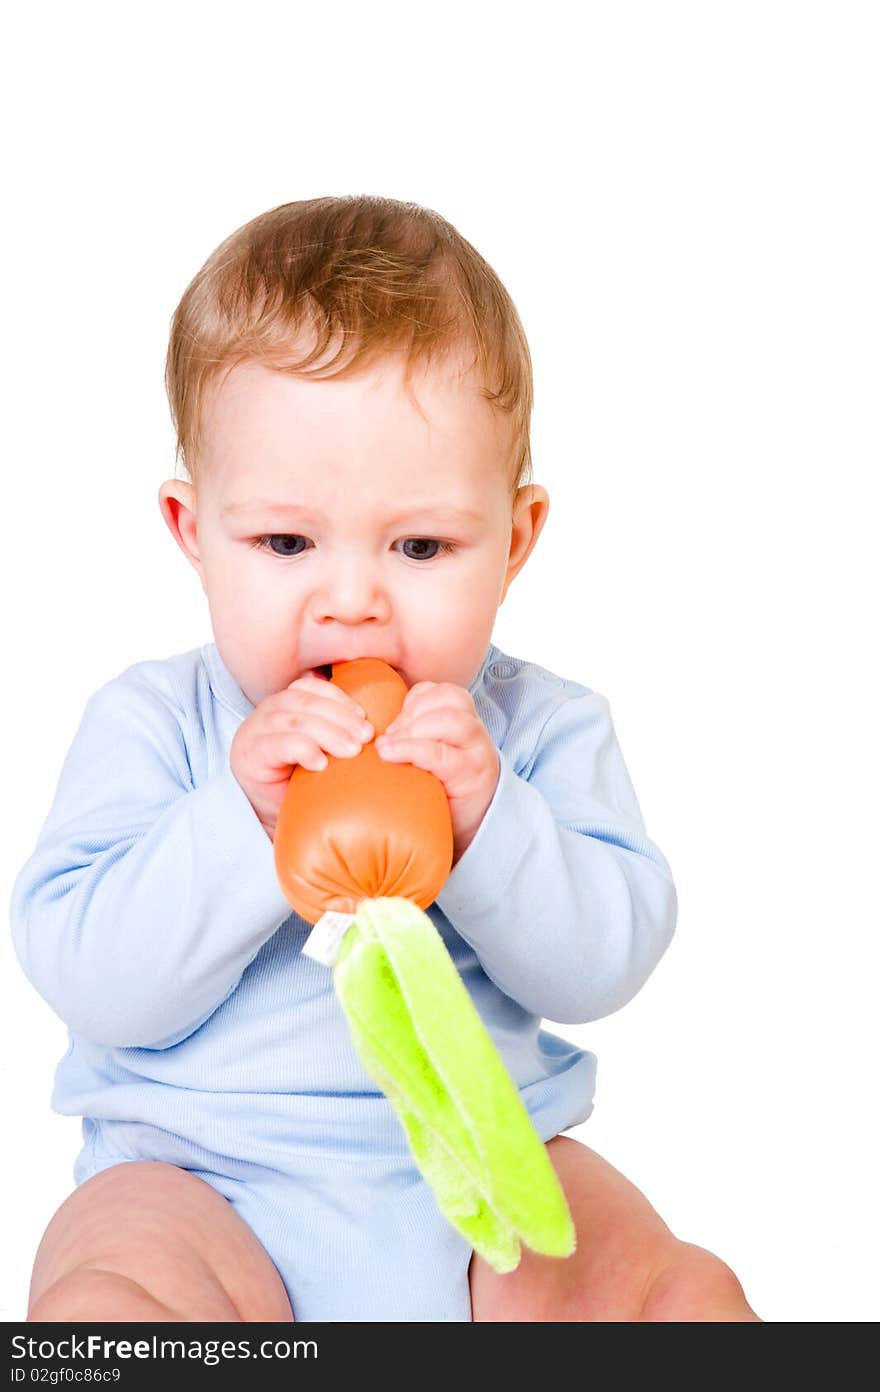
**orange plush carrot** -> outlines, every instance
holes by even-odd
[[[278,818],[274,842],[276,867],[282,889],[294,909],[316,927],[302,950],[333,969],[334,986],[364,1069],[387,1096],[405,1130],[416,1163],[433,1190],[440,1210],[497,1271],[512,1271],[521,1260],[520,1239],[542,1255],[567,1256],[575,1249],[575,1233],[566,1200],[543,1144],[438,932],[424,910],[433,902],[449,875],[453,854],[452,824],[444,787],[434,775],[411,764],[383,762],[370,741],[355,758],[334,758],[319,772],[295,766]],[[332,680],[362,705],[378,736],[402,708],[406,687],[399,675],[380,659],[360,659],[333,666]]]
[[[446,792],[434,775],[411,764],[383,761],[372,740],[353,758],[328,757],[328,766],[318,772],[296,765],[278,817],[274,841],[276,867],[283,892],[295,910],[313,925],[327,910],[356,912],[361,899],[401,895],[424,909],[433,902],[450,873],[453,855],[453,833]],[[334,665],[332,681],[361,705],[377,736],[383,733],[402,709],[407,687],[401,676],[381,659],[364,658]]]

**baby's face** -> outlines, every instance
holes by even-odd
[[[207,400],[198,490],[176,480],[162,485],[160,500],[165,520],[199,573],[209,604],[214,637],[223,661],[253,705],[319,665],[365,656],[379,657],[398,670],[409,686],[423,680],[470,685],[483,661],[499,603],[536,541],[549,505],[545,489],[519,489],[512,516],[509,421],[480,396],[475,379],[457,377],[453,366],[417,374],[411,383],[426,420],[405,391],[402,363],[395,356],[351,379],[303,380],[250,362],[236,367]]]

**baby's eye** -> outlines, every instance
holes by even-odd
[[[430,538],[407,538],[404,542],[404,547],[412,545],[416,548],[415,554],[407,553],[408,559],[421,560],[430,560],[435,558],[438,553],[450,553],[455,549],[453,544]],[[419,548],[434,547],[439,548],[439,552],[435,551],[427,555]]]
[[[255,544],[258,549],[270,550],[272,554],[284,557],[298,556],[302,551],[294,550],[295,545],[300,542],[304,542],[308,539],[298,535],[278,534],[272,534],[258,538]],[[281,543],[281,549],[275,549],[273,543]]]

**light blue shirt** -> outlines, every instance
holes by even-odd
[[[291,909],[277,882],[272,845],[229,767],[229,748],[238,725],[254,709],[210,643],[181,655],[136,663],[92,694],[63,766],[48,816],[12,890],[11,913],[15,950],[29,980],[69,1028],[70,1045],[56,1072],[52,1107],[85,1118],[77,1179],[89,1174],[89,1158],[104,1131],[130,1140],[143,1125],[258,1164],[275,1164],[292,1138],[342,1124],[365,1146],[371,1119],[391,1110],[355,1054],[328,969],[300,951],[312,927]],[[632,998],[655,967],[674,933],[677,900],[669,864],[647,835],[604,696],[490,645],[469,693],[500,754],[500,780],[480,828],[428,912],[544,1139],[587,1119],[593,1107],[596,1057],[540,1027],[543,1019],[578,1024],[609,1015]]]

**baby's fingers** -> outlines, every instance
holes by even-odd
[[[366,714],[363,709],[352,696],[333,683],[312,673],[308,673],[287,686],[286,691],[304,692],[310,696],[332,701],[355,710],[362,715]]]
[[[327,763],[326,754],[344,758],[357,755],[371,736],[357,733],[333,720],[312,714],[306,724],[291,729],[289,722],[266,736],[268,758],[276,768],[301,764],[314,770],[325,767]]]

